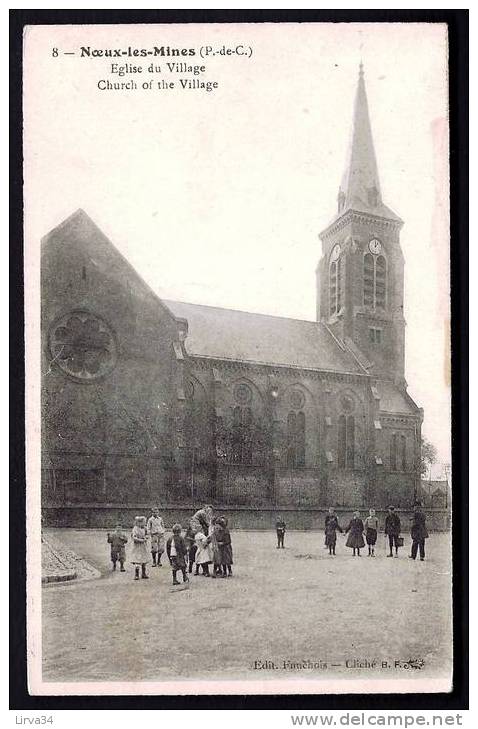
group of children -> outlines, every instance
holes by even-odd
[[[228,521],[225,516],[211,517],[210,522],[199,525],[192,518],[183,538],[181,524],[177,523],[172,526],[172,535],[165,541],[166,530],[158,509],[154,508],[148,521],[145,516],[137,516],[131,533],[132,546],[130,560],[134,567],[134,580],[144,579],[148,579],[146,567],[149,562],[148,543],[149,539],[153,567],[162,567],[161,558],[165,550],[172,570],[173,585],[180,584],[177,577],[180,571],[184,583],[189,581],[188,574],[192,573],[195,565],[195,575],[199,575],[201,570],[204,577],[232,577],[233,554],[231,536],[228,527]],[[121,573],[125,571],[126,552],[125,548],[128,538],[122,529],[121,524],[117,524],[115,531],[107,534],[107,541],[110,545],[111,559],[114,571],[119,561]]]
[[[375,557],[375,547],[379,528],[379,524],[375,509],[370,509],[368,517],[363,521],[360,517],[360,511],[355,511],[351,520],[345,530],[340,527],[334,508],[330,508],[328,514],[325,519],[325,546],[329,548],[329,555],[335,555],[337,536],[337,531],[349,534],[345,545],[353,550],[353,556],[361,556],[360,551],[367,543],[368,549],[368,556]],[[398,556],[398,548],[399,542],[398,537],[400,533],[400,519],[391,505],[385,524],[385,532],[390,538],[391,524],[394,523],[398,530],[393,540],[396,549],[395,556]],[[392,542],[390,542],[390,554],[387,556],[392,556]]]
[[[353,556],[357,555],[360,556],[360,549],[365,546],[363,536],[364,532],[367,543],[369,556],[375,556],[375,547],[378,530],[378,521],[374,509],[370,509],[369,515],[364,522],[360,518],[360,514],[357,510],[344,531],[339,524],[334,508],[329,508],[329,512],[325,519],[325,545],[329,550],[330,555],[336,555],[337,530],[341,533],[350,533],[345,544],[353,549]],[[284,548],[284,540],[286,529],[286,523],[281,517],[276,520],[277,549]]]
[[[226,516],[213,516],[212,507],[206,506],[196,512],[190,520],[183,538],[182,527],[178,522],[172,528],[172,535],[165,541],[166,530],[158,509],[154,507],[148,520],[142,516],[137,516],[131,533],[132,545],[130,561],[134,564],[134,579],[148,579],[146,568],[149,560],[147,543],[149,539],[153,567],[162,567],[161,556],[166,552],[172,571],[173,585],[179,585],[177,577],[180,571],[184,582],[189,582],[188,575],[195,569],[195,576],[201,574],[206,577],[232,577],[233,552],[228,522]],[[325,545],[331,556],[336,554],[337,532],[349,534],[345,545],[353,550],[353,556],[360,556],[360,551],[367,543],[369,556],[374,557],[379,525],[375,510],[370,508],[368,517],[363,522],[357,510],[344,530],[340,525],[334,508],[330,508],[325,520]],[[419,552],[422,562],[425,557],[425,540],[428,536],[425,516],[421,509],[421,504],[416,503],[411,526],[412,548],[410,557],[414,560]],[[400,518],[391,505],[385,520],[385,531],[389,544],[389,557],[398,557],[398,547],[403,546]],[[125,572],[125,546],[129,540],[118,523],[114,532],[108,533],[107,540],[111,547],[111,559],[114,571],[119,561],[121,572]],[[277,548],[284,548],[286,525],[281,517],[276,521]]]
[[[325,519],[325,546],[329,548],[329,555],[336,555],[337,531],[348,533],[348,537],[345,545],[353,550],[353,556],[360,556],[360,549],[365,546],[364,535],[368,546],[368,555],[375,558],[375,547],[378,531],[378,520],[374,509],[370,509],[369,514],[364,523],[360,517],[360,513],[356,510],[344,531],[339,524],[337,517],[333,508],[330,508],[328,514]]]
[[[345,545],[353,550],[353,556],[360,556],[360,549],[365,546],[364,535],[368,546],[368,555],[375,558],[375,547],[378,531],[378,521],[374,509],[370,509],[368,518],[363,522],[358,511],[354,512],[353,516],[345,530],[340,527],[337,517],[333,508],[330,508],[325,520],[325,546],[329,548],[329,555],[335,555],[337,535],[337,531],[348,533],[348,537]]]
[[[363,521],[360,517],[360,511],[355,511],[345,530],[340,526],[334,508],[330,508],[325,520],[325,547],[329,549],[329,555],[336,555],[337,532],[349,534],[345,545],[353,550],[353,556],[361,556],[360,551],[367,543],[368,549],[368,556],[375,557],[375,548],[379,527],[379,523],[374,509],[370,509],[368,517]],[[418,551],[422,562],[425,558],[425,540],[428,536],[425,521],[425,516],[421,509],[421,504],[417,501],[411,523],[412,546],[410,558],[415,559]],[[401,521],[393,506],[389,506],[385,522],[384,534],[388,537],[389,551],[388,557],[398,557],[398,550],[403,544],[403,539],[400,535],[401,531]],[[276,522],[277,548],[284,548],[284,537],[286,529],[286,525],[283,519],[279,518]]]

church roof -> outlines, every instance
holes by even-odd
[[[165,304],[175,315],[188,321],[188,335],[185,342],[186,350],[191,356],[195,356],[297,368],[348,373],[365,374],[363,370],[349,351],[339,345],[325,325],[314,321],[300,320],[215,307],[167,300]]]
[[[400,222],[401,220],[382,200],[379,177],[370,121],[363,68],[361,63],[354,105],[352,128],[345,167],[339,191],[339,204],[336,219],[348,211],[352,210],[382,217]]]
[[[392,382],[386,381],[380,381],[377,385],[378,394],[380,395],[380,411],[389,413],[400,414],[411,414],[416,415],[417,410],[416,406],[408,395],[400,390]]]

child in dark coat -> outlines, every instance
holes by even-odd
[[[336,544],[337,538],[337,531],[343,532],[343,530],[338,523],[338,519],[333,508],[329,508],[329,512],[325,519],[325,546],[329,548],[329,555],[335,555]]]
[[[233,557],[231,537],[228,527],[228,521],[226,517],[221,517],[218,521],[223,528],[222,543],[220,547],[221,563],[224,577],[228,576],[232,576],[232,571]]]
[[[213,517],[209,531],[208,542],[211,546],[213,566],[213,570],[212,577],[215,578],[219,576],[223,577],[222,568],[222,552],[224,529],[219,517]]]
[[[180,584],[177,579],[177,572],[181,570],[183,578],[183,583],[189,581],[186,572],[186,564],[187,546],[185,541],[181,534],[182,528],[180,524],[175,524],[172,529],[173,535],[167,541],[166,546],[166,550],[172,569],[173,585],[177,585]]]
[[[279,517],[276,522],[277,545],[277,549],[281,548],[284,549],[284,540],[286,529],[286,524],[283,518]]]
[[[125,572],[124,566],[125,558],[125,544],[127,543],[128,539],[122,530],[121,524],[117,524],[114,533],[107,533],[107,541],[111,546],[111,559],[113,566],[113,571],[115,571],[117,561],[120,561],[120,571]]]
[[[399,539],[401,530],[401,521],[393,506],[389,506],[388,510],[389,512],[385,520],[385,533],[388,537],[389,543],[389,553],[386,557],[393,557],[393,547],[395,547],[395,557],[398,558]]]
[[[195,542],[195,533],[190,523],[189,524],[184,537],[187,549],[188,563],[188,570],[190,574],[192,573],[196,554],[197,550],[197,546]],[[197,569],[196,572],[197,575]]]
[[[345,531],[345,533],[350,532],[345,545],[353,549],[353,556],[357,555],[360,556],[360,549],[366,545],[363,538],[364,526],[363,522],[360,518],[360,513],[356,510]]]

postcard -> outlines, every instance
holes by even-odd
[[[449,692],[452,688],[452,623],[448,81],[447,25],[436,23],[321,23],[27,25],[24,34],[24,185],[27,394],[28,688],[33,695],[321,694]]]

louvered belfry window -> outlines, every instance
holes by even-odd
[[[381,255],[375,256],[370,253],[365,253],[363,261],[363,302],[364,306],[374,309],[386,309],[387,285],[387,269],[385,257]]]
[[[329,293],[330,315],[337,313],[340,311],[342,304],[342,286],[343,266],[343,262],[340,257],[338,260],[331,263],[329,273]]]

